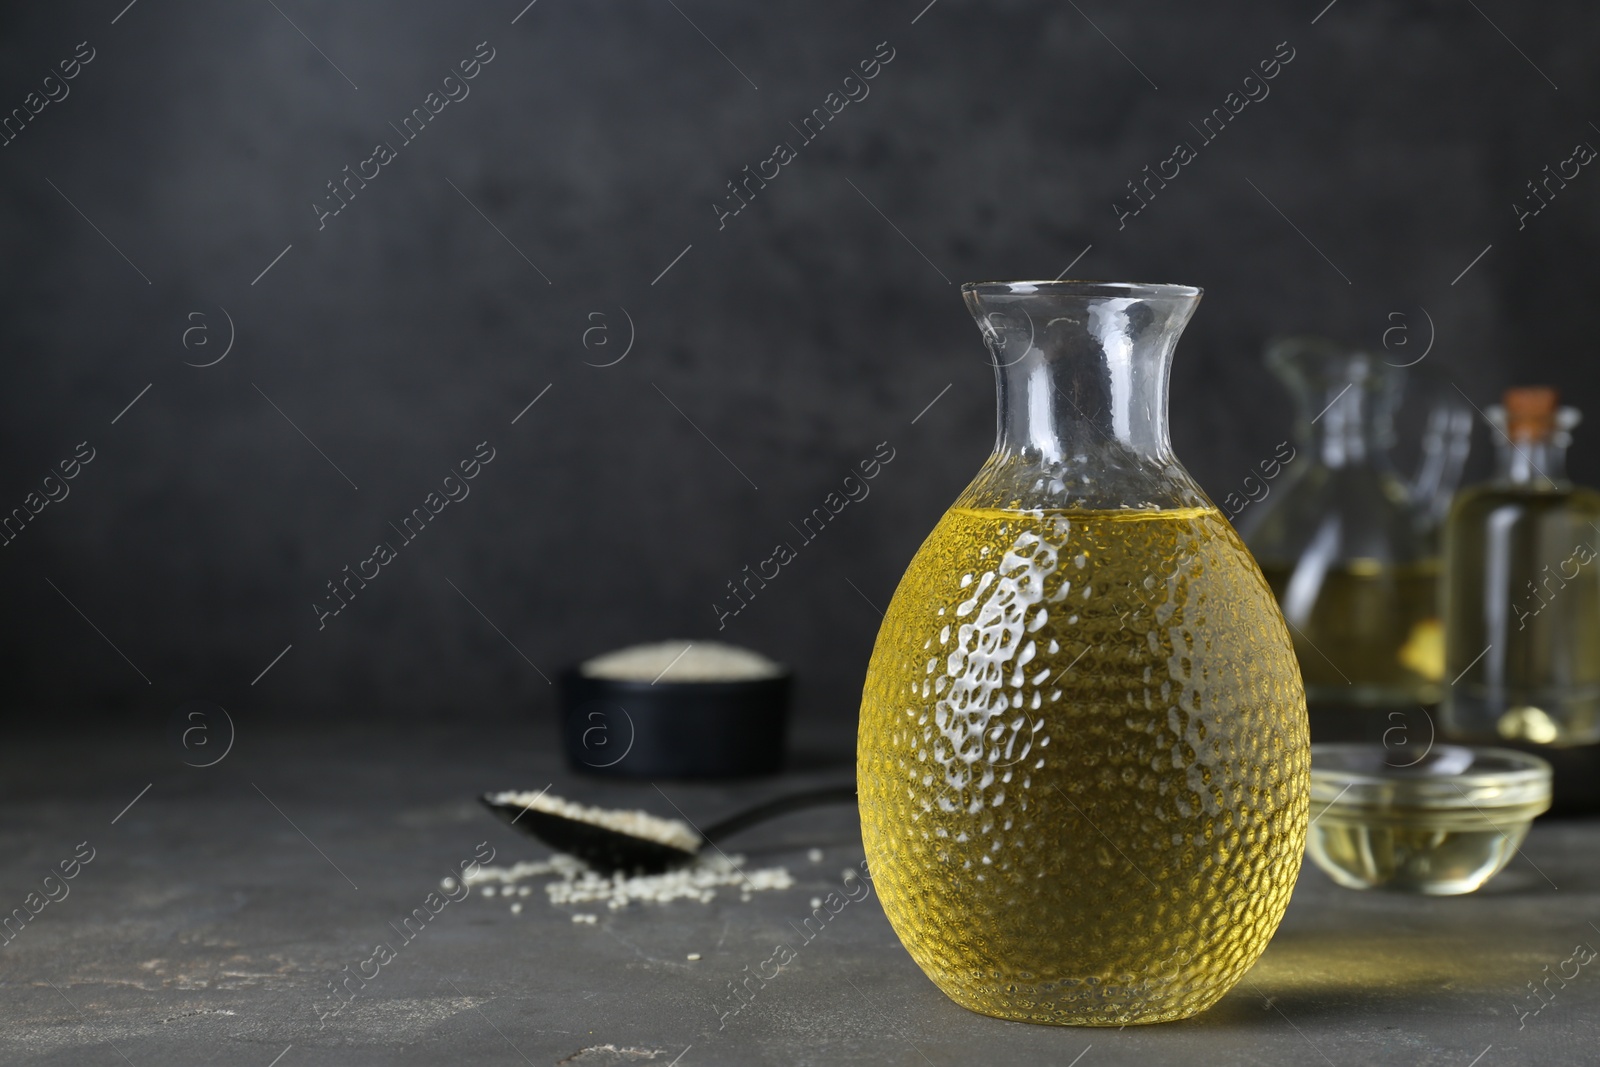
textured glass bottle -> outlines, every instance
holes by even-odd
[[[1442,727],[1449,736],[1473,740],[1509,740],[1563,746],[1600,742],[1600,559],[1600,493],[1573,485],[1565,475],[1565,452],[1580,414],[1573,408],[1557,408],[1553,389],[1531,388],[1507,390],[1504,407],[1490,408],[1490,418],[1497,430],[1497,467],[1491,482],[1459,493],[1445,528],[1447,639],[1447,673],[1455,679],[1443,708]]]
[[[1301,864],[1307,820],[1309,751],[1303,691],[1289,636],[1265,580],[1239,539],[1171,453],[1166,418],[1169,357],[1201,291],[1181,286],[1045,282],[968,284],[962,289],[996,364],[1000,426],[995,451],[910,562],[880,630],[865,684],[858,745],[858,782],[865,847],[885,911],[910,954],[942,991],[967,1008],[999,1017],[1059,1024],[1119,1025],[1184,1018],[1213,1005],[1258,957],[1281,919]]]

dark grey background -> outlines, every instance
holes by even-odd
[[[851,723],[880,608],[921,539],[985,457],[994,431],[991,372],[956,289],[961,280],[1054,277],[1081,255],[1071,276],[1195,283],[1208,293],[1176,357],[1172,420],[1179,455],[1218,498],[1289,433],[1288,397],[1259,367],[1263,339],[1278,331],[1317,331],[1376,347],[1399,311],[1419,353],[1424,308],[1438,330],[1428,361],[1484,406],[1512,382],[1547,381],[1593,410],[1591,265],[1600,246],[1600,178],[1588,168],[1519,233],[1512,206],[1543,168],[1594,142],[1597,9],[1582,3],[1435,2],[1133,3],[739,4],[709,0],[580,3],[512,0],[436,3],[101,1],[1,11],[0,111],[8,113],[85,39],[97,56],[1,155],[1,512],[16,506],[84,439],[97,458],[0,556],[6,704],[14,720],[81,728],[87,709],[159,723],[189,698],[219,701],[244,723],[301,716],[489,722],[548,710],[559,665],[635,639],[716,635],[713,601],[884,440],[897,458],[720,636],[787,660],[800,672],[800,714],[815,722]],[[485,439],[498,458],[321,633],[311,603]],[[1296,58],[1152,204],[1119,231],[1110,203],[1286,40]],[[353,166],[484,40],[495,60],[322,232],[312,207],[345,164]],[[712,204],[745,164],[754,165],[884,40],[895,60],[720,233]],[[1580,434],[1574,473],[1600,481],[1594,437]],[[228,358],[201,370],[226,341],[225,307],[238,333]]]

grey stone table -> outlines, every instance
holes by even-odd
[[[546,854],[472,803],[482,789],[546,786],[579,799],[685,812],[697,821],[774,790],[776,784],[616,786],[569,776],[539,730],[428,732],[409,727],[269,733],[242,722],[232,751],[214,767],[188,768],[160,735],[62,729],[45,738],[11,737],[0,762],[0,911],[56,896],[0,948],[0,1063],[39,1065],[153,1065],[634,1064],[978,1064],[1421,1065],[1495,1067],[1600,1063],[1600,964],[1571,972],[1574,946],[1600,943],[1600,823],[1541,822],[1512,866],[1483,893],[1447,900],[1342,891],[1308,864],[1281,931],[1244,983],[1205,1016],[1184,1023],[1119,1030],[1039,1027],[980,1018],[942,997],[901,949],[874,896],[846,904],[806,943],[796,930],[863,854],[850,809],[796,813],[739,843],[749,868],[787,867],[793,887],[750,894],[723,887],[714,900],[628,906],[552,905],[540,889],[511,901],[472,891],[402,938],[400,923],[480,848],[494,850],[496,866]],[[818,784],[848,777],[848,753],[811,746],[782,784]],[[764,966],[780,942],[798,954],[726,1023],[730,982]],[[329,983],[368,961],[381,942],[393,953],[336,1016]],[[43,882],[64,861],[72,880]],[[572,921],[572,912],[598,913],[594,923]]]

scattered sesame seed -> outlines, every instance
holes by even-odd
[[[686,957],[688,961],[698,961],[702,959],[701,953],[689,953]]]
[[[522,910],[522,906],[520,902],[511,904],[510,910],[513,915],[519,915]]]
[[[824,853],[822,849],[817,848],[813,848],[808,851],[807,856],[810,862],[814,864],[822,862],[824,858]]]
[[[718,887],[739,887],[741,901],[751,901],[753,892],[789,889],[795,884],[791,874],[783,867],[743,870],[746,859],[741,855],[713,854],[663,874],[627,876],[619,873],[604,876],[571,856],[558,853],[541,862],[520,861],[509,867],[486,866],[473,868],[467,875],[468,883],[507,897],[532,895],[534,886],[513,884],[548,875],[556,876],[542,886],[551,905],[582,904],[604,905],[612,910],[620,910],[634,903],[663,904],[682,899],[708,904],[716,898]]]
[[[485,885],[480,892],[486,897],[492,897],[496,895],[496,888],[491,885]]]

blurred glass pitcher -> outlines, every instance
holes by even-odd
[[[1265,362],[1296,400],[1295,454],[1284,466],[1284,483],[1246,514],[1242,530],[1289,622],[1310,703],[1364,707],[1408,707],[1436,702],[1442,697],[1443,633],[1439,618],[1437,529],[1459,480],[1470,442],[1472,410],[1429,373],[1392,365],[1376,355],[1315,337],[1288,337],[1268,342]],[[1409,478],[1398,471],[1394,455],[1399,444],[1416,453],[1415,473]],[[1400,424],[1422,427],[1418,440],[1400,442],[1394,430]]]

